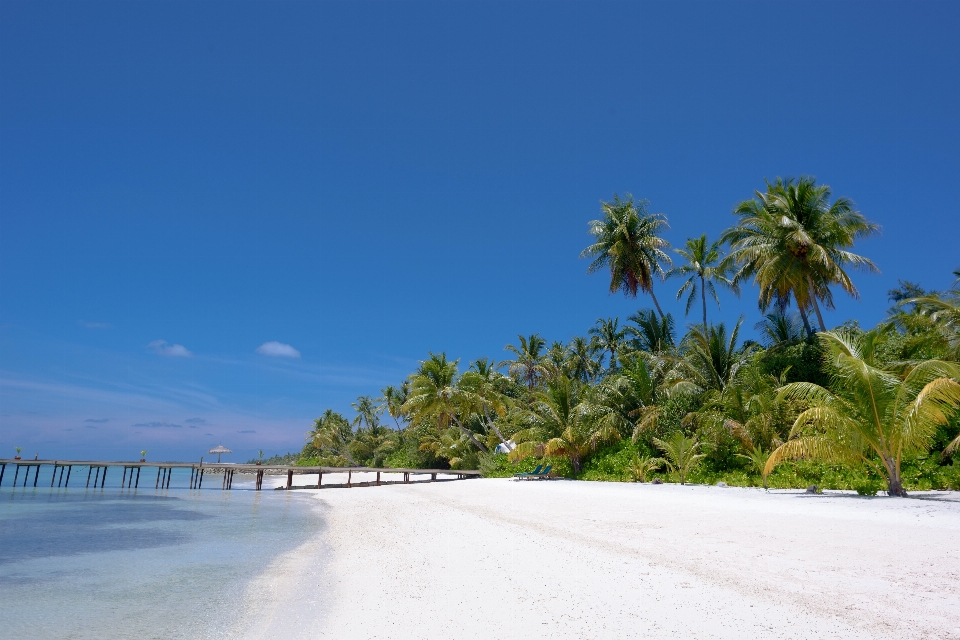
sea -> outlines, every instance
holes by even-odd
[[[52,468],[43,467],[34,489],[32,470],[26,487],[13,487],[9,464],[0,491],[0,637],[7,640],[60,639],[227,639],[244,606],[247,585],[281,555],[300,546],[323,529],[324,519],[317,501],[297,492],[270,490],[254,491],[253,482],[236,475],[232,490],[222,491],[220,477],[207,474],[202,490],[189,489],[190,470],[174,470],[169,489],[157,489],[146,467],[138,490],[120,489],[121,470],[111,468],[105,488],[85,488],[86,468],[74,467],[70,488],[50,487]]]

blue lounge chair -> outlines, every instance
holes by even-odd
[[[515,473],[514,476],[516,478],[523,478],[540,473],[543,468],[543,464],[537,466],[535,470],[531,473],[527,472],[523,472]]]
[[[546,468],[541,469],[539,466],[533,473],[525,474],[521,474],[518,479],[541,479],[548,478],[550,472],[552,468],[552,465],[547,465]]]

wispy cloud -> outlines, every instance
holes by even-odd
[[[190,418],[183,421],[187,424],[192,425],[205,425],[209,424],[207,420],[203,418]]]
[[[156,340],[149,343],[147,347],[160,355],[170,357],[192,357],[194,354],[181,344],[170,344],[163,340]]]
[[[79,325],[89,329],[107,329],[112,328],[112,324],[108,323],[100,322],[89,322],[80,320],[78,323]]]
[[[274,357],[301,358],[300,352],[290,345],[274,341],[270,341],[263,344],[256,349],[256,352],[262,355]]]
[[[153,421],[155,422],[142,423],[138,423],[131,425],[134,427],[161,428],[182,428],[182,425],[163,422]]]
[[[240,430],[236,432],[242,434],[249,434],[256,433],[256,431],[254,430]]]
[[[93,423],[100,424],[109,422],[109,419],[105,418],[89,418],[84,421],[84,422],[89,423]]]

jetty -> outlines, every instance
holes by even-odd
[[[169,489],[174,469],[190,470],[188,489],[201,490],[206,475],[208,489],[212,487],[210,475],[219,480],[220,490],[232,490],[235,474],[254,475],[254,490],[262,491],[264,476],[285,476],[285,484],[275,488],[288,490],[308,489],[347,488],[451,481],[480,477],[480,472],[476,470],[339,467],[213,463],[44,460],[0,459],[0,486],[7,480],[9,486],[38,487],[42,467],[44,482],[50,472],[50,487],[68,488],[72,478],[75,486],[82,481],[85,488],[105,488],[108,469],[114,469],[113,473],[121,472],[120,489],[138,489],[143,470],[145,486],[149,488],[149,480],[154,479],[154,489]],[[354,481],[354,474],[364,474],[367,478]],[[78,476],[71,476],[75,466],[78,471]],[[303,483],[294,485],[295,477]],[[331,478],[341,482],[330,482]],[[316,483],[311,482],[316,475]]]

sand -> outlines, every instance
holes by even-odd
[[[731,638],[892,638],[905,639],[960,638],[960,495],[936,491],[908,499],[858,497],[847,493],[807,494],[800,492],[696,486],[478,479],[444,483],[312,491],[328,523],[313,541],[279,560],[249,587],[247,612],[239,626],[245,638]]]

